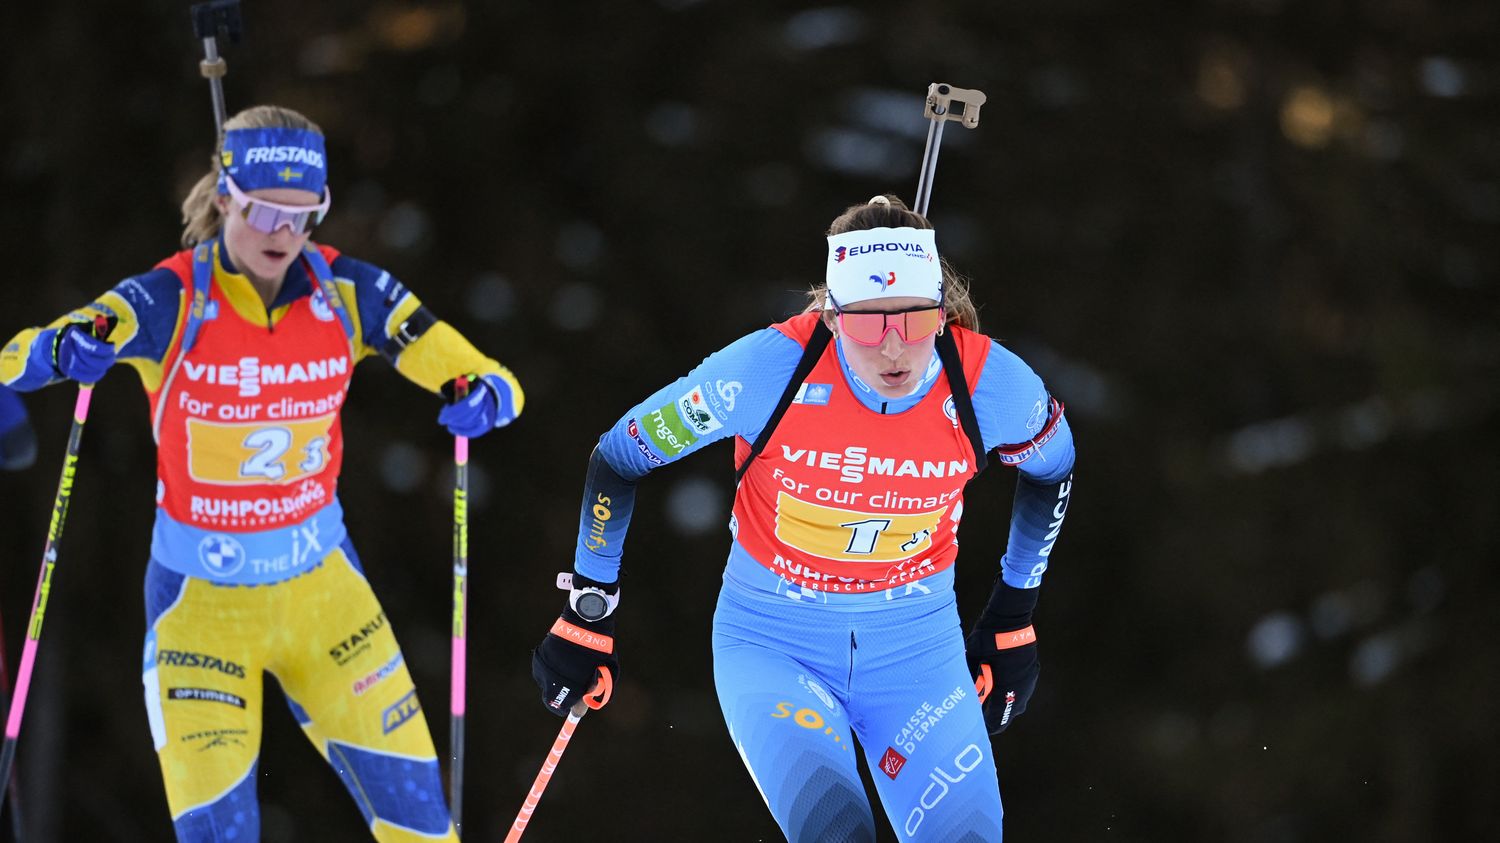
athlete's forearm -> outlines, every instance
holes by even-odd
[[[1039,586],[1060,533],[1072,491],[1072,473],[1055,482],[1039,482],[1024,474],[1019,475],[1015,492],[1007,550],[1002,561],[1002,576],[1006,584],[1016,588],[1034,588]]]
[[[404,377],[432,392],[437,393],[443,384],[460,374],[473,374],[494,376],[508,384],[512,391],[517,415],[524,405],[524,395],[517,380],[507,368],[482,353],[446,322],[437,321],[417,339],[403,349],[395,360],[396,368]]]
[[[26,328],[9,340],[0,352],[0,382],[16,391],[29,392],[63,379],[53,366],[53,347],[57,332],[56,328],[34,328]]]
[[[9,340],[0,351],[0,382],[19,391],[30,391],[64,380],[55,368],[53,345],[59,328],[73,322],[90,322],[98,315],[116,321],[108,339],[114,345],[120,362],[128,363],[141,371],[143,381],[150,381],[152,370],[159,380],[160,365],[179,321],[180,283],[169,270],[158,269],[122,281],[96,299],[42,326],[25,329]]]
[[[633,509],[637,482],[618,473],[603,454],[602,448],[596,447],[591,455],[587,471],[575,560],[575,571],[587,577],[605,583],[612,583],[618,580],[624,541]]]

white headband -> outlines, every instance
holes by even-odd
[[[935,244],[935,234],[932,229],[898,228],[880,228],[852,231],[828,237],[829,252],[826,279],[829,292],[840,307],[871,299],[899,297],[920,297],[942,302],[942,270]]]

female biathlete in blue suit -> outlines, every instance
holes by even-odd
[[[932,226],[893,197],[880,196],[837,217],[829,231],[826,281],[804,314],[741,338],[627,412],[601,440],[589,463],[569,603],[533,655],[533,671],[548,709],[564,713],[588,690],[599,667],[618,671],[614,637],[623,544],[640,477],[720,439],[735,435],[739,479],[730,527],[733,538],[713,625],[714,678],[730,736],[782,831],[793,841],[873,841],[875,823],[856,769],[854,738],[866,756],[887,817],[901,839],[975,843],[1001,840],[1002,809],[990,739],[1024,711],[1040,670],[1031,613],[1068,505],[1075,452],[1062,408],[1024,361],[980,333],[966,289],[938,258]],[[956,608],[953,571],[965,484],[985,463],[997,461],[1020,469],[1008,544],[990,600],[965,640]]]
[[[158,453],[157,512],[146,579],[145,703],[177,836],[180,841],[259,840],[256,776],[261,732],[262,672],[274,674],[305,731],[347,785],[376,840],[455,840],[433,747],[404,657],[346,533],[336,487],[342,458],[341,413],[355,362],[378,353],[410,380],[432,392],[462,374],[474,383],[467,400],[445,406],[437,419],[456,435],[475,437],[510,422],[522,410],[523,394],[511,374],[434,316],[399,281],[380,269],[308,240],[330,205],[323,137],[316,125],[289,109],[260,105],[226,120],[222,150],[184,203],[184,250],[44,328],[24,330],[0,352],[0,382],[25,391],[67,379],[93,384],[118,359],[136,368],[149,398]],[[107,340],[97,339],[85,326],[99,314],[118,322]]]

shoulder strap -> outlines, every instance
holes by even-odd
[[[742,463],[736,469],[735,481],[737,486],[752,463],[765,447],[779,422],[793,401],[803,382],[817,364],[832,337],[832,333],[822,319],[819,319],[804,348],[804,352],[776,407]]]
[[[218,306],[208,298],[213,278],[215,247],[213,242],[199,244],[193,249],[190,261],[192,278],[188,279],[190,294],[186,302],[187,312],[180,339],[173,356],[169,345],[170,367],[164,357],[162,364],[166,373],[159,386],[153,405],[152,431],[154,440],[159,443],[162,422],[167,401],[160,400],[168,391],[182,362],[195,344],[203,322],[210,317],[209,308]]]
[[[340,321],[347,339],[353,344],[354,338],[354,330],[352,320],[343,301],[333,277],[333,270],[321,251],[309,244],[303,248],[303,257],[308,263],[314,283],[321,290],[324,300],[338,317]]]
[[[186,355],[194,346],[199,331],[204,320],[213,273],[213,243],[201,243],[194,249],[192,259],[192,284],[187,319],[184,328],[178,356]]]
[[[975,474],[982,472],[987,464],[987,456],[972,401],[972,394],[968,386],[952,330],[945,330],[937,336],[935,345],[948,380],[958,416],[975,454]]]

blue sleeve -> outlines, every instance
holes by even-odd
[[[8,431],[14,427],[27,422],[28,418],[25,406],[17,394],[12,390],[0,385],[0,433]]]
[[[336,279],[352,285],[362,345],[377,351],[385,348],[388,336],[387,321],[398,309],[413,310],[402,306],[410,299],[419,306],[410,290],[390,273],[372,264],[340,254],[330,265]]]
[[[24,332],[13,338],[4,349],[6,359],[6,377],[0,380],[5,385],[19,392],[30,392],[63,380],[54,368],[52,362],[52,351],[59,328],[42,328]]]
[[[0,381],[19,391],[31,391],[63,380],[53,367],[52,351],[57,332],[70,323],[90,321],[95,315],[114,317],[118,322],[109,339],[115,345],[118,359],[143,370],[159,368],[173,337],[178,318],[183,286],[177,275],[169,269],[162,268],[124,279],[93,301],[74,310],[43,327],[24,330],[10,341],[0,353]]]
[[[690,372],[631,408],[601,439],[591,459],[586,481],[575,560],[575,571],[594,580],[610,584],[618,578],[624,540],[633,510],[636,482],[649,471],[675,461],[718,440],[737,435],[753,442],[767,422],[802,356],[802,345],[771,327],[743,337],[705,359]]]
[[[1020,358],[998,343],[992,342],[991,350],[974,390],[973,401],[984,445],[989,451],[1026,444],[1043,431],[1050,421],[1048,392],[1040,377]],[[1072,435],[1065,418],[1060,418],[1054,435],[1017,467],[1021,473],[1040,482],[1055,482],[1071,473],[1074,459]]]
[[[34,463],[36,455],[36,438],[24,405],[18,394],[6,387],[0,385],[0,471],[18,471],[29,467]]]
[[[117,335],[114,339],[118,356],[122,361],[137,360],[160,365],[164,359],[174,337],[184,290],[183,284],[177,274],[169,269],[161,268],[120,281],[112,290],[124,304],[136,326],[134,333],[129,335]],[[121,328],[125,324],[122,315]]]
[[[1051,425],[1056,425],[1052,435],[1020,463],[1006,551],[1002,559],[1002,577],[1006,583],[1017,588],[1038,588],[1060,533],[1072,491],[1072,471],[1075,459],[1073,439],[1065,417],[1051,418],[1051,398],[1040,378],[1016,355],[994,342],[974,393],[974,405],[986,449],[1011,448],[1032,442]]]

